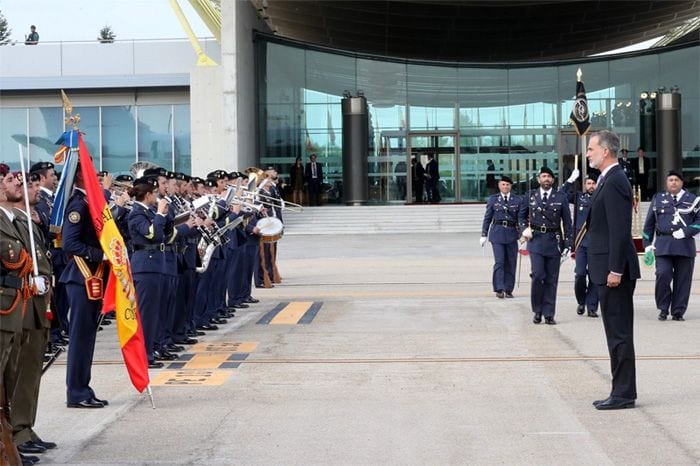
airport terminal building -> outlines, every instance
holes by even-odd
[[[201,176],[218,167],[230,170],[273,164],[284,178],[297,157],[306,162],[313,153],[324,166],[327,203],[343,204],[343,155],[344,133],[341,103],[347,96],[366,98],[367,130],[366,142],[368,203],[412,203],[411,157],[424,161],[430,153],[438,159],[442,203],[482,202],[489,193],[491,175],[506,174],[514,178],[518,190],[525,189],[544,164],[562,178],[573,168],[574,154],[583,152],[569,117],[574,101],[577,71],[580,67],[587,94],[592,129],[613,128],[633,158],[641,145],[653,162],[657,154],[654,115],[657,94],[680,93],[680,155],[687,188],[699,194],[700,176],[700,41],[696,38],[640,52],[593,57],[543,56],[535,43],[527,60],[527,47],[516,57],[480,57],[472,61],[459,58],[433,60],[397,49],[394,56],[386,46],[381,54],[292,38],[274,32],[257,2],[222,3],[221,41],[200,39],[204,50],[219,66],[196,67],[197,56],[186,40],[118,41],[111,43],[46,43],[0,47],[0,161],[17,166],[18,142],[33,161],[53,159],[54,143],[64,126],[59,89],[65,89],[82,119],[80,127],[99,169],[125,173],[135,161],[146,160],[171,169]]]

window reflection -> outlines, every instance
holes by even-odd
[[[112,172],[124,172],[128,170],[132,163],[136,161],[135,107],[131,106],[111,106],[107,107],[102,107],[102,156],[103,158],[102,169]]]
[[[147,161],[170,170],[173,168],[172,131],[172,117],[170,105],[154,105],[150,106],[138,106],[138,154],[137,159],[140,161]]]
[[[19,170],[19,151],[18,144],[22,144],[26,158],[27,144],[27,108],[3,108],[0,112],[0,162],[7,164],[14,170]]]

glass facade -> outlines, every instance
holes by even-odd
[[[499,65],[435,64],[356,55],[342,51],[335,53],[260,35],[256,41],[259,114],[259,151],[262,165],[275,164],[282,177],[287,176],[297,156],[306,162],[312,152],[324,166],[327,203],[342,202],[342,130],[341,99],[345,93],[365,95],[368,103],[370,140],[368,158],[369,196],[372,203],[412,202],[410,173],[406,171],[412,156],[425,163],[430,153],[438,160],[440,176],[439,191],[443,202],[482,202],[495,188],[494,180],[502,173],[515,179],[515,191],[522,192],[530,186],[542,165],[550,167],[560,179],[567,177],[574,165],[574,154],[584,152],[569,120],[574,98],[577,68],[582,69],[593,129],[612,128],[620,135],[622,144],[635,156],[637,147],[643,145],[655,168],[654,140],[640,131],[640,94],[677,85],[682,95],[682,157],[689,190],[697,192],[700,178],[700,47],[694,46],[616,57],[592,58],[587,61]]]
[[[127,173],[134,161],[143,160],[155,163],[170,170],[190,172],[191,158],[190,106],[186,104],[163,105],[74,107],[74,112],[81,115],[80,129],[98,170],[107,170],[113,173]],[[24,155],[33,163],[40,161],[53,161],[53,154],[58,149],[54,143],[64,130],[63,109],[59,107],[35,107],[11,108],[3,107],[0,111],[0,162],[7,163],[14,170],[19,168],[18,143],[22,143]]]

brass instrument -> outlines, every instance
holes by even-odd
[[[244,188],[243,190],[243,194],[240,199],[247,202],[260,205],[264,207],[281,207],[283,211],[287,211],[297,213],[303,212],[303,207],[302,205],[260,193],[258,190],[251,191]],[[229,188],[237,189],[236,185],[227,184]]]
[[[145,170],[153,168],[158,168],[158,165],[147,161],[139,161],[134,163],[130,166],[129,171],[134,177],[134,179],[141,178]]]

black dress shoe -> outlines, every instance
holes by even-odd
[[[223,315],[223,317],[229,319],[235,317],[235,311],[233,310],[227,310]]]
[[[96,400],[91,398],[92,399],[85,400],[75,403],[67,403],[67,407],[72,408],[102,408],[106,405]]]
[[[198,340],[194,338],[188,337],[176,342],[177,344],[186,345],[190,345],[198,343]]]
[[[17,450],[21,453],[43,453],[48,449],[31,441],[28,441],[21,444],[17,445]]]
[[[110,325],[113,323],[108,319],[104,318],[101,323],[103,325]]]
[[[583,304],[579,304],[576,311],[578,315],[583,315],[585,310],[585,306]]]
[[[167,351],[174,353],[182,352],[186,349],[182,346],[174,344],[168,344],[167,347]]]
[[[205,324],[207,325],[202,325],[197,327],[198,330],[211,331],[218,330],[219,327],[215,325],[211,324]]]
[[[32,442],[43,447],[47,449],[53,449],[57,447],[57,443],[44,441],[42,439],[38,438]]]
[[[588,310],[587,315],[589,316],[587,317],[598,318],[599,316],[595,310]]]
[[[683,316],[681,315],[673,315],[672,318],[672,320],[677,321],[683,321],[685,320]]]
[[[533,319],[533,323],[537,324],[541,323],[542,319],[542,314],[540,313],[535,313]]]
[[[96,397],[93,396],[92,400],[96,402],[102,403],[104,406],[108,406],[109,404],[110,403],[106,400],[100,399]]]
[[[506,296],[505,295],[503,291],[500,291],[496,292],[496,294],[497,298],[502,299]]]
[[[553,317],[545,317],[545,323],[549,325],[555,325],[556,323]]]
[[[505,295],[506,298],[514,298],[513,294],[511,293],[513,292],[506,292]]]
[[[259,300],[252,297],[248,297],[248,298],[242,301],[245,303],[251,303],[249,304],[259,303]]]
[[[249,308],[249,305],[242,303],[238,303],[231,306],[232,307],[235,309],[240,309]]]
[[[205,332],[201,331],[196,330],[189,332],[186,334],[188,338],[189,337],[192,338],[205,335]]]
[[[226,324],[228,321],[226,319],[218,318],[214,318],[210,320],[210,324],[214,324],[221,325]]]
[[[660,321],[664,321],[667,320],[667,315],[669,315],[665,312],[661,311],[658,316],[658,320]]]
[[[20,453],[19,455],[23,466],[30,466],[40,461],[40,458],[36,456],[30,455],[25,455]]]
[[[159,369],[163,367],[164,366],[162,362],[154,361],[148,363],[148,368],[151,369]]]
[[[631,408],[635,408],[635,399],[630,399],[612,396],[607,399],[601,401],[594,405],[596,409],[601,410],[611,410]]]
[[[157,361],[170,361],[177,360],[179,357],[176,355],[168,352],[164,350],[157,350],[159,351],[154,351],[154,359]]]

